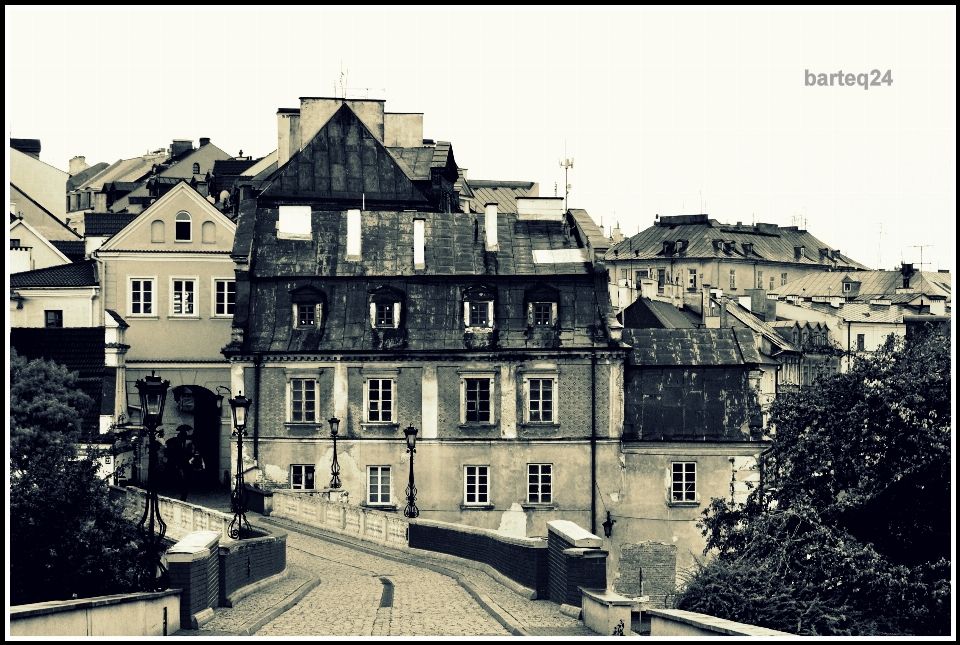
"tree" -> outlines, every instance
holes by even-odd
[[[951,400],[950,338],[932,330],[909,340],[892,336],[874,355],[856,359],[849,372],[819,379],[815,386],[777,399],[770,412],[777,436],[761,460],[761,485],[750,493],[745,504],[735,505],[714,498],[701,523],[708,547],[717,556],[694,573],[677,607],[696,611],[709,606],[712,614],[732,618],[748,614],[764,626],[805,634],[950,634],[951,497],[950,492]],[[776,609],[761,606],[777,598]]]
[[[76,387],[77,376],[52,361],[36,360],[28,361],[12,350],[11,362],[10,511],[10,573],[11,605],[134,591],[138,554],[136,527],[122,517],[120,508],[110,500],[108,483],[97,476],[96,455],[78,457],[77,444],[80,437],[79,421],[93,401]]]

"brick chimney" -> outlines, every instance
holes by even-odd
[[[176,157],[181,154],[189,151],[193,149],[193,140],[173,140],[171,146],[171,157]]]

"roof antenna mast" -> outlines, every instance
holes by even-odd
[[[564,212],[568,212],[568,202],[570,189],[572,188],[568,181],[568,173],[574,164],[574,160],[572,157],[568,158],[566,156],[566,140],[565,143],[565,155],[564,159],[559,161],[559,165],[565,170],[565,189],[564,208]]]

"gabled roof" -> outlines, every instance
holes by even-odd
[[[625,328],[649,328],[672,329],[695,328],[699,327],[698,322],[692,319],[686,314],[671,304],[640,297],[622,312],[622,320]]]
[[[537,182],[501,180],[482,180],[466,179],[473,194],[473,202],[476,210],[481,211],[486,203],[497,203],[499,211],[510,212],[517,212],[516,198],[521,197],[534,197],[539,196],[539,188]]]
[[[124,328],[128,328],[129,324],[116,312],[109,309],[105,309],[106,314],[120,327]]]
[[[364,200],[369,207],[386,206],[393,208],[429,208],[430,202],[414,184],[406,169],[402,168],[394,157],[347,104],[342,104],[308,143],[270,177],[270,182],[263,191],[262,197],[309,199],[313,201],[352,202],[359,207]]]
[[[96,261],[92,260],[83,261],[12,274],[9,276],[11,288],[38,288],[61,287],[87,287],[99,285],[96,267]]]
[[[782,351],[796,352],[800,350],[776,331],[777,323],[767,323],[759,319],[751,312],[737,302],[731,299],[724,299],[727,306],[727,313],[732,316],[753,331],[777,346]]]
[[[11,238],[14,237],[14,233],[17,227],[25,227],[53,252],[54,254],[62,259],[64,263],[70,263],[73,261],[65,255],[65,254],[43,235],[25,221],[17,217],[15,220],[11,221],[10,226]]]
[[[952,285],[952,273],[914,271],[910,278],[910,294],[896,294],[897,290],[903,286],[904,277],[900,271],[890,271],[876,270],[851,273],[837,272],[828,272],[812,274],[790,282],[768,292],[781,298],[788,296],[817,297],[851,297],[850,293],[844,293],[842,289],[845,281],[859,282],[861,284],[852,299],[864,302],[881,297],[900,302],[907,302],[920,294],[951,299]],[[899,296],[908,296],[907,301]]]
[[[278,157],[278,151],[275,150],[259,160],[253,165],[246,169],[240,177],[256,179],[263,179],[262,174],[266,172],[272,173],[277,169]]]
[[[83,260],[85,256],[85,240],[50,240],[52,244],[73,262],[78,262]]]
[[[89,212],[84,215],[84,228],[86,237],[111,237],[120,231],[128,224],[136,219],[137,215],[128,213],[108,213]]]
[[[45,216],[49,218],[49,225],[57,227],[69,232],[74,238],[83,239],[77,232],[70,228],[61,220],[47,209],[37,202],[28,194],[27,194],[12,182],[10,184],[11,190],[15,190],[22,195],[41,211]]]
[[[741,365],[748,366],[761,363],[761,358],[756,349],[752,331],[745,329],[625,329],[623,331],[623,341],[632,346],[633,350],[628,356],[628,365],[644,367],[733,366]]]
[[[54,361],[65,366],[70,371],[79,373],[78,387],[93,399],[93,404],[82,420],[83,435],[88,436],[99,433],[99,417],[104,403],[105,391],[111,405],[114,389],[112,380],[108,389],[105,385],[106,368],[105,361],[105,329],[101,327],[84,328],[11,328],[10,333],[10,345],[17,350],[18,354],[30,360],[41,358]]]
[[[100,162],[69,177],[67,181],[66,188],[67,192],[71,191],[84,184],[92,178],[110,166],[105,162]]]
[[[837,262],[820,254],[819,250],[830,248],[810,233],[795,226],[781,227],[773,224],[739,225],[723,224],[704,215],[663,217],[654,225],[612,247],[606,254],[607,261],[626,260],[660,259],[664,257],[663,242],[688,241],[688,246],[683,251],[665,257],[699,259],[725,259],[747,261],[763,260],[767,261],[828,268],[837,266],[867,270],[867,267],[837,252]],[[715,240],[734,242],[729,247],[715,244]],[[804,247],[804,257],[797,258],[796,247]]]
[[[100,189],[104,184],[114,182],[133,182],[137,183],[149,173],[154,165],[163,159],[159,157],[137,157],[131,159],[119,160],[110,165],[81,184],[74,187],[78,190],[83,190],[87,188]]]
[[[218,160],[214,162],[213,169],[213,174],[219,177],[232,176],[239,176],[260,161],[260,159],[228,159],[224,160]]]

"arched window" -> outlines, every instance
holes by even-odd
[[[192,241],[192,228],[191,217],[189,213],[182,211],[176,215],[175,230],[175,240],[179,242],[187,242]]]
[[[193,166],[193,174],[195,175],[200,174],[200,167],[199,163],[194,163]]]

